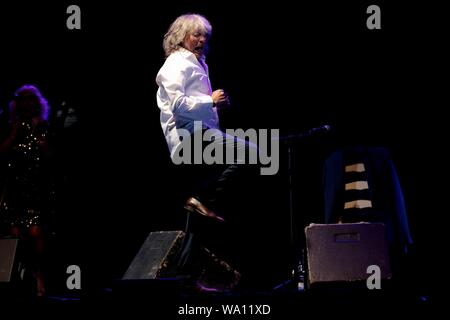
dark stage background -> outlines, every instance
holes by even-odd
[[[307,3],[290,1],[259,2],[171,1],[146,3],[142,1],[110,2],[27,1],[6,5],[3,1],[0,7],[1,62],[0,81],[0,106],[5,108],[15,89],[25,83],[37,84],[52,105],[58,159],[59,185],[59,208],[54,224],[55,278],[55,287],[65,286],[65,267],[70,264],[80,264],[83,274],[83,289],[107,287],[113,279],[120,278],[149,232],[174,228],[184,214],[174,200],[184,186],[173,171],[159,123],[159,112],[155,98],[156,91],[155,76],[163,61],[162,38],[170,23],[181,13],[194,12],[203,14],[212,22],[213,30],[208,61],[213,88],[225,88],[232,98],[232,107],[223,114],[221,123],[224,128],[279,128],[282,135],[304,132],[313,127],[328,124],[334,128],[331,132],[298,142],[295,149],[295,235],[301,241],[304,226],[311,222],[323,222],[322,167],[327,154],[340,147],[361,144],[387,147],[396,165],[405,197],[414,240],[414,271],[421,286],[430,291],[438,287],[442,276],[438,263],[446,252],[442,250],[447,234],[443,221],[448,212],[445,193],[447,163],[444,157],[445,103],[443,98],[448,82],[444,67],[444,24],[442,8],[429,2],[358,2],[336,1]],[[263,277],[262,282],[275,285],[289,276],[291,255],[286,148],[282,145],[279,175],[266,177],[255,208],[261,219],[249,224],[248,237],[254,239],[255,253],[261,258],[254,271]],[[382,30],[366,29],[366,7],[372,3],[380,5],[382,12]],[[77,3],[81,9],[82,30],[67,30],[66,25],[66,7]],[[72,127],[65,127],[57,112],[71,106],[76,111],[77,121]]]

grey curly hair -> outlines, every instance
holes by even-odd
[[[165,55],[167,57],[173,52],[179,49],[185,38],[189,34],[195,32],[200,32],[209,36],[211,35],[212,31],[212,27],[210,23],[204,16],[197,14],[186,14],[180,16],[172,23],[164,37],[163,44]]]

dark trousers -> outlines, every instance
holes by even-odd
[[[244,188],[248,191],[255,187],[254,183],[257,179],[259,175],[258,154],[258,149],[256,145],[250,142],[246,141],[216,130],[213,136],[213,141],[202,141],[202,148],[195,149],[192,136],[190,148],[192,161],[191,164],[182,164],[183,178],[187,183],[188,196],[194,196],[210,209],[226,216],[227,214],[225,208]],[[194,163],[194,153],[199,151],[200,149],[202,153],[202,164]],[[219,152],[222,156],[217,156]],[[218,152],[210,151],[213,149]],[[201,133],[204,134],[206,130]]]

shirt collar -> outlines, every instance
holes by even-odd
[[[188,50],[182,47],[181,47],[175,52],[179,52],[182,55],[187,58],[193,59],[199,62],[195,54]],[[205,63],[205,59],[206,60],[204,55],[202,55],[202,57],[200,59],[202,63]]]
[[[175,52],[177,52],[186,58],[197,64],[207,71],[207,69],[206,60],[204,55],[199,59],[198,60],[195,54],[188,50],[182,47],[181,47]]]

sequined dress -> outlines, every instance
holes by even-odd
[[[33,127],[30,123],[22,122],[20,126],[13,144],[10,150],[6,155],[2,155],[2,163],[0,186],[1,184],[0,205],[0,227],[4,228],[17,227],[29,227],[35,225],[41,225],[46,215],[51,209],[51,202],[54,192],[52,186],[49,168],[50,167],[48,153],[43,147],[43,143],[47,138],[47,127],[46,122]]]

